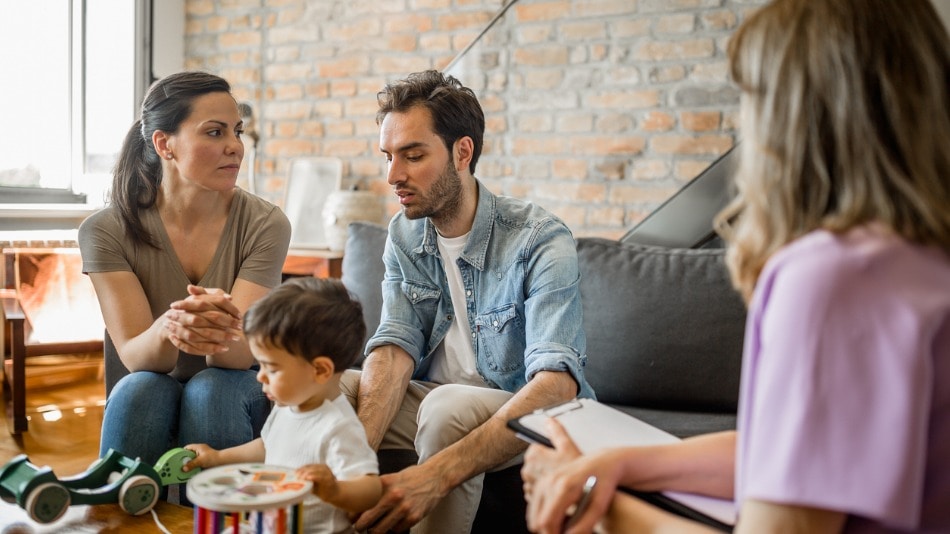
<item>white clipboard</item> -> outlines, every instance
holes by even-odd
[[[553,446],[547,434],[546,421],[553,416],[559,421],[582,453],[587,454],[606,449],[618,447],[660,445],[678,442],[679,438],[623,412],[591,399],[574,399],[509,421],[508,425],[520,438],[533,443]],[[735,504],[730,500],[679,492],[645,493],[631,492],[647,501],[673,512],[723,530],[731,531],[736,519]]]

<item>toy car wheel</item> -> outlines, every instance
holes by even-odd
[[[70,505],[71,499],[69,492],[63,485],[53,482],[46,482],[39,485],[28,494],[24,502],[24,508],[32,520],[38,523],[52,523],[61,517]]]
[[[16,496],[12,493],[5,490],[4,488],[0,487],[0,499],[8,503],[12,504],[16,504]]]
[[[148,476],[142,475],[137,475],[131,477],[123,483],[119,493],[119,504],[123,511],[131,515],[139,515],[147,512],[152,509],[157,502],[159,497],[159,488],[157,482]]]

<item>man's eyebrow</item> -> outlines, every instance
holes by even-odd
[[[414,142],[398,147],[394,152],[404,152],[421,147],[427,146],[422,142]],[[380,152],[388,154],[390,153],[382,147],[379,147]]]

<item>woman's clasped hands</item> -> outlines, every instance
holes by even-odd
[[[182,300],[172,302],[169,308],[164,314],[165,323],[164,327],[168,334],[169,341],[180,350],[190,354],[209,355],[229,351],[229,342],[242,340],[242,319],[240,311],[232,302],[230,294],[221,289],[189,285],[188,290],[189,296]]]

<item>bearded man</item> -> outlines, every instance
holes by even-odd
[[[594,397],[582,371],[586,361],[576,244],[570,231],[558,218],[530,202],[492,194],[473,174],[482,149],[485,119],[476,95],[454,78],[426,70],[386,86],[379,94],[380,149],[388,161],[387,178],[402,208],[391,220],[384,254],[383,307],[380,326],[368,342],[361,371],[346,371],[342,385],[364,425],[370,444],[377,449],[415,449],[419,463],[383,477],[384,494],[376,507],[363,513],[354,523],[355,529],[384,532],[412,527],[413,532],[470,532],[478,506],[484,473],[520,464],[526,444],[505,427],[509,419],[579,396]]]

